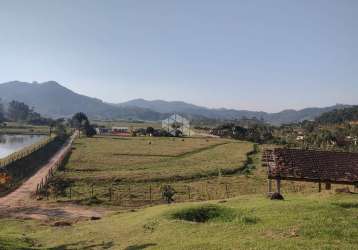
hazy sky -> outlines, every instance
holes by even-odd
[[[0,0],[0,82],[15,80],[28,81],[40,81],[55,80],[77,92],[112,102],[120,102],[135,98],[175,100],[181,100],[207,106],[270,111],[278,111],[282,109],[332,105],[336,103],[358,104],[358,0],[264,0],[260,1],[246,0],[215,0],[166,0],[160,1],[150,0],[112,0],[31,0]]]

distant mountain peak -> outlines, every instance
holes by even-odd
[[[52,81],[47,81],[42,83],[38,83],[38,84],[47,85],[59,86],[64,87],[57,82],[55,81],[50,80]]]
[[[41,83],[34,82],[30,83],[15,81],[5,83],[0,85],[0,98],[6,102],[14,100],[23,102],[30,106],[35,108],[35,111],[40,113],[45,116],[54,117],[69,117],[78,112],[85,112],[89,117],[97,119],[127,119],[150,120],[158,120],[161,118],[161,114],[153,111],[134,107],[129,108],[125,107],[116,107],[110,104],[104,103],[102,100],[78,94],[67,88],[55,81],[48,81]]]

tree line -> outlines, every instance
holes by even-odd
[[[6,105],[0,100],[0,123],[11,122],[15,122],[27,124],[32,125],[36,125],[49,126],[50,134],[53,132],[60,136],[65,137],[67,134],[67,128],[71,127],[79,130],[83,134],[90,137],[96,134],[95,128],[91,125],[87,115],[81,112],[74,114],[72,118],[67,120],[63,118],[54,119],[41,116],[39,113],[35,112],[34,108],[31,108],[25,103],[13,100]]]
[[[4,103],[3,103],[0,98],[0,122],[2,123],[6,121],[25,123],[27,123],[33,125],[50,125],[53,121],[52,119],[43,117],[38,113],[34,111],[34,108],[31,108],[26,104],[22,102],[16,101],[14,100],[9,103],[5,107]]]
[[[349,108],[337,109],[330,112],[326,112],[314,120],[320,124],[339,124],[354,121],[358,121],[358,106],[354,106]]]
[[[322,115],[313,121],[304,121],[296,123],[286,124],[279,126],[273,126],[261,122],[242,125],[238,122],[226,123],[211,130],[211,134],[217,135],[221,137],[231,138],[241,140],[251,141],[256,143],[275,144],[293,148],[313,149],[322,150],[336,150],[343,151],[358,152],[358,106],[329,112]]]
[[[215,128],[211,130],[211,134],[223,137],[226,137],[241,140],[251,141],[257,143],[273,143],[274,138],[273,133],[275,128],[267,124],[258,123],[256,124],[251,124],[247,126],[241,126],[235,123],[226,123]]]

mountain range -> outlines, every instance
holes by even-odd
[[[69,117],[79,111],[84,112],[90,117],[94,119],[111,119],[138,120],[157,121],[163,119],[169,114],[175,112],[179,113],[191,119],[206,119],[231,120],[245,118],[253,118],[262,119],[267,122],[276,125],[284,123],[290,123],[305,120],[312,120],[323,113],[348,106],[340,104],[328,107],[320,108],[308,108],[300,110],[286,110],[276,113],[271,113],[256,111],[240,110],[220,108],[221,109],[212,109],[179,101],[168,101],[158,100],[150,101],[142,99],[137,99],[117,104],[107,103],[99,99],[90,97],[76,93],[54,81],[50,81],[42,83],[32,83],[14,81],[0,84],[0,97],[3,101],[8,102],[14,100],[21,101],[32,107],[38,112],[45,116],[52,117]]]

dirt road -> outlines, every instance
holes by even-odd
[[[38,172],[26,181],[17,189],[6,196],[0,198],[0,217],[30,218],[48,220],[52,218],[60,218],[73,219],[83,217],[93,217],[91,216],[100,217],[105,213],[105,209],[96,209],[83,207],[70,204],[58,204],[55,202],[51,203],[43,201],[36,200],[34,196],[37,186],[48,173],[50,169],[54,169],[56,167],[56,163],[65,153],[68,148],[72,147],[72,143],[74,139],[74,135],[51,159],[47,164],[40,168]]]

